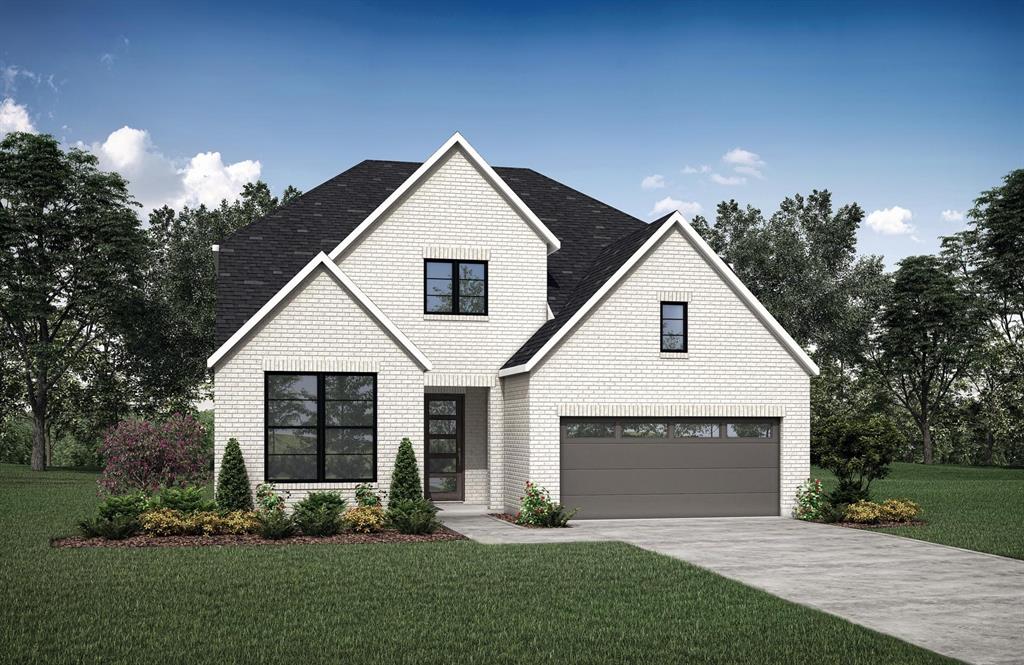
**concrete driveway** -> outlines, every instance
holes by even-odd
[[[571,529],[528,530],[479,514],[446,514],[439,515],[448,526],[479,542],[498,544],[620,540],[654,552],[675,557],[791,601],[813,607],[948,656],[972,663],[1024,663],[1024,562],[901,537],[779,518],[673,519],[641,520],[580,520]]]

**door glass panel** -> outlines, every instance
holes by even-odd
[[[431,493],[451,493],[457,491],[457,482],[455,477],[451,476],[444,476],[440,477],[436,476],[432,476],[429,480],[429,488]]]
[[[455,457],[434,457],[429,460],[429,469],[431,473],[455,473],[457,470],[457,466]]]
[[[623,437],[634,438],[663,438],[667,436],[667,424],[663,423],[624,423],[622,427],[622,433]]]
[[[429,415],[448,415],[452,416],[456,415],[456,400],[431,400],[429,403]]]
[[[445,419],[443,420],[432,420],[429,422],[428,431],[431,435],[447,435],[451,436],[455,435],[457,427],[456,419]]]
[[[720,438],[720,428],[718,424],[714,423],[675,423],[673,430],[673,435],[677,438]]]
[[[452,438],[450,439],[431,439],[428,443],[430,454],[455,454],[457,451],[457,446],[456,439]]]

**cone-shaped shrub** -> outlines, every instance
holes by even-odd
[[[421,499],[423,495],[422,488],[414,451],[411,440],[407,437],[402,440],[395,462],[388,499],[391,503],[399,501]]]
[[[250,485],[239,443],[235,438],[231,438],[228,442],[223,456],[216,491],[216,500],[219,507],[229,511],[253,511],[253,503]]]

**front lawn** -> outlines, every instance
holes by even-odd
[[[441,543],[119,550],[115,549],[56,550],[48,545],[50,537],[71,534],[73,521],[88,514],[95,503],[95,476],[60,470],[36,475],[21,467],[0,465],[0,589],[0,652],[5,662],[356,663],[683,663],[950,663],[934,654],[805,607],[798,606],[667,557],[615,543],[552,545],[484,546],[467,541]]]
[[[927,466],[918,464],[899,463],[893,465],[890,477],[871,484],[872,499],[908,498],[920,504],[926,525],[878,529],[885,532],[1024,560],[1024,469],[938,465]],[[821,478],[826,489],[834,487],[834,475],[822,469],[813,468],[812,477]]]

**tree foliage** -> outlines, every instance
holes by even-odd
[[[128,192],[125,180],[115,173],[100,172],[94,155],[78,149],[63,151],[52,136],[12,132],[0,142],[0,345],[12,351],[34,422],[32,465],[37,471],[45,467],[48,420],[52,413],[51,390],[80,365],[84,351],[115,321],[129,315],[124,309],[141,286],[141,270],[148,246],[133,207],[137,205]]]
[[[829,497],[835,505],[870,499],[870,485],[874,480],[883,478],[889,473],[889,466],[899,453],[902,439],[891,422],[882,416],[873,416],[868,418],[854,417],[841,413],[830,417],[822,423],[812,438],[813,453],[821,466],[833,472],[839,483]]]
[[[203,452],[203,433],[201,424],[190,416],[176,414],[160,424],[142,420],[129,420],[118,424],[107,433],[101,450],[105,463],[99,482],[104,490],[112,494],[139,492],[152,493],[166,487],[184,487],[205,479],[206,462]]]

